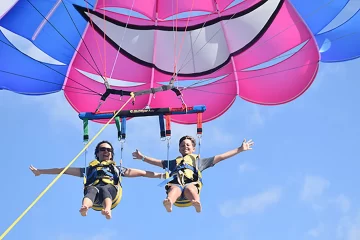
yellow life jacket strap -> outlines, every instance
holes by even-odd
[[[100,162],[97,160],[93,160],[95,161],[90,162],[89,166],[91,170],[90,173],[90,177],[86,172],[86,175],[84,175],[84,186],[90,186],[98,184],[100,180],[105,183],[111,184],[115,184],[120,183],[120,178],[121,174],[118,170],[115,162],[113,161],[104,161]],[[93,176],[97,174],[96,172],[101,170],[97,168],[102,168],[108,166],[113,170],[111,170],[111,174],[113,175],[112,179],[108,178],[111,176],[104,175],[104,176],[100,178],[97,176]],[[89,178],[91,183],[87,184],[89,180]]]

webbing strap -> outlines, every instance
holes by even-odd
[[[88,119],[84,119],[83,122],[83,141],[86,142],[89,140],[88,125]]]
[[[126,137],[126,117],[122,117],[121,120],[121,140],[124,141],[125,141]]]
[[[169,115],[167,115],[165,116],[166,120],[166,135],[167,137],[171,137],[171,116]]]
[[[165,136],[165,128],[164,119],[164,115],[162,114],[159,115],[160,132],[160,136],[162,139],[165,138],[166,134]]]
[[[202,113],[197,113],[197,134],[200,135],[202,134]]]
[[[116,116],[115,118],[116,128],[117,126],[118,140],[122,139],[121,138],[121,125],[119,116]]]

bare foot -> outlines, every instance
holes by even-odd
[[[102,212],[102,216],[103,214],[106,218],[107,219],[111,219],[112,215],[111,217],[111,210],[103,209],[102,208],[101,214]]]
[[[168,212],[172,212],[172,204],[170,200],[171,199],[166,198],[168,199],[166,199],[163,201],[163,205],[164,205],[167,211]]]
[[[82,216],[87,216],[87,214],[89,207],[85,206],[86,205],[82,205],[79,211],[80,212]]]
[[[195,207],[196,211],[196,212],[200,213],[201,211],[201,203],[198,201],[192,200],[192,205]]]

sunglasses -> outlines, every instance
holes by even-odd
[[[99,151],[105,151],[112,152],[112,149],[111,148],[101,147],[100,146]]]

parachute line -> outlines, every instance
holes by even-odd
[[[179,49],[178,56],[175,55],[175,60],[174,73],[175,75],[176,71],[177,62],[179,59],[182,51],[182,47],[183,47],[186,35],[187,30],[189,23],[190,18],[192,15],[194,5],[194,1],[196,0],[192,0],[192,4],[190,12],[191,13],[190,16],[188,16],[185,29],[183,33],[182,42],[180,44]],[[178,13],[175,14],[177,14],[176,17],[176,21],[177,19]]]
[[[264,76],[275,74],[282,72],[284,72],[300,68],[314,64],[318,64],[320,62],[318,61],[314,62],[311,62],[300,66],[292,67],[294,68],[284,69],[279,71],[275,71],[270,73],[262,74],[260,75],[237,79],[238,81],[247,80]],[[186,91],[184,90],[190,89],[196,91],[205,92],[215,94],[227,95],[231,96],[235,96],[238,94],[230,94],[222,93],[211,91],[204,90],[193,87],[189,87],[183,89],[180,91]],[[214,85],[218,85],[234,81],[236,79],[232,79],[232,80],[222,82],[218,82],[211,84]],[[193,86],[196,84],[196,83],[192,85]],[[207,79],[206,81],[208,81]]]
[[[176,52],[177,36],[177,18],[178,4],[178,0],[176,0],[176,9],[174,14],[174,2],[173,0],[171,1],[172,3],[172,15],[175,15],[176,13],[175,19],[172,20],[173,24],[174,40],[174,68],[173,77],[175,77],[176,69]]]
[[[121,42],[120,42],[119,46],[114,62],[110,76],[111,79],[112,77],[112,75],[115,68],[116,63],[118,59],[119,53],[122,46],[123,41],[125,36],[126,30],[127,32],[127,28],[130,18],[130,17],[133,11],[134,3],[135,5],[135,0],[133,0],[132,3],[131,9],[130,11],[130,15],[129,13],[127,21],[126,23],[124,32],[122,36]],[[105,30],[104,33],[105,35]],[[105,42],[105,37],[104,40]]]
[[[98,55],[99,53],[100,60],[103,66],[104,66],[104,64],[101,53],[100,49],[99,44],[96,37],[95,36],[95,32],[93,32],[93,39],[95,39],[96,44],[98,51]],[[89,22],[92,28],[93,30],[94,28],[93,22],[90,15],[90,14],[89,15]],[[103,78],[105,85],[107,82],[106,76],[103,76],[100,71],[99,69],[100,74],[99,72],[99,75]],[[86,8],[88,12],[89,13],[90,13],[89,7],[88,9],[87,5]],[[104,34],[105,36],[105,32],[104,30]],[[104,40],[105,42],[105,39]],[[105,52],[104,53],[105,55]]]
[[[295,23],[304,22],[303,17],[301,17],[298,21],[294,21],[294,23],[290,25],[286,28],[270,37],[262,42],[262,43],[257,45],[257,46],[252,47],[252,49],[248,52],[254,51],[257,47],[261,46],[269,41],[273,39],[277,36],[286,31],[292,27],[293,27],[297,24]],[[322,5],[316,9],[310,12],[306,15],[303,16],[307,16],[314,17],[316,14],[317,13],[324,8],[329,7],[330,3],[336,0],[330,0],[330,1]]]
[[[188,61],[183,63],[183,64],[179,70],[178,69],[178,73],[193,60],[204,47],[220,32],[220,30],[224,29],[221,26],[208,40],[195,54],[193,54],[192,58]],[[229,20],[230,20],[238,13],[234,13],[230,18]],[[224,24],[226,25],[229,21],[228,21]]]
[[[54,71],[58,73],[66,78],[66,77],[78,84],[82,86],[92,92],[99,94],[100,93],[98,93],[86,86],[69,77],[68,77],[62,73],[42,62],[40,61],[36,61],[43,65]],[[9,47],[14,48],[12,49],[18,50],[15,47],[7,43],[0,39],[0,41]],[[28,78],[32,79],[36,79],[28,76],[26,76],[17,74],[8,72],[6,73],[17,75]],[[25,55],[23,52],[19,51],[21,53]],[[0,70],[1,71],[5,72],[6,71]],[[49,81],[49,83],[53,83],[51,82]],[[55,84],[54,82],[53,84]]]
[[[257,48],[264,45],[264,44],[273,39],[277,36],[286,31],[292,27],[296,26],[296,22],[297,23],[304,20],[301,19],[297,21],[294,21],[294,24],[289,25],[288,27],[277,33],[265,40],[260,44],[259,44],[256,46],[252,46],[252,47],[249,51],[249,52],[253,51]],[[208,40],[191,58],[190,60],[186,62],[184,61],[182,65],[178,71],[178,73],[194,59],[198,54],[223,28],[224,27],[220,27]],[[315,14],[323,8],[327,7],[333,0],[331,0],[331,1],[324,4],[320,7],[309,13],[308,16],[315,16]],[[223,24],[226,25],[234,16],[238,14],[239,13],[235,13],[228,19],[229,20]],[[281,1],[281,6],[284,2],[285,1]],[[234,54],[238,54],[236,51]],[[205,21],[204,25],[206,23]]]
[[[195,56],[192,49],[193,45],[194,44],[195,44],[201,33],[205,26],[208,21],[209,15],[210,17],[212,13],[208,13],[210,14],[207,14],[206,20],[204,22],[193,43],[191,39],[191,50],[190,48],[186,55],[184,61],[180,67],[180,71],[183,67],[184,63],[187,59],[190,53],[192,53],[192,59],[191,57],[190,61],[195,58]]]
[[[5,74],[10,74],[25,78],[27,78],[33,80],[42,82],[57,85],[61,85],[62,87],[62,84],[60,84],[53,82],[37,78],[27,76],[19,74],[6,71],[2,70],[0,70],[0,72],[7,73]],[[101,94],[91,90],[91,91],[75,87],[68,87],[74,89],[83,91],[85,92],[77,92],[69,90],[70,91],[76,93],[82,94],[99,95],[101,96]],[[62,88],[61,90],[63,90]]]
[[[84,147],[77,155],[74,159],[72,159],[68,165],[58,174],[55,178],[39,195],[29,206],[6,230],[0,237],[0,239],[3,239],[19,221],[23,218],[26,213],[30,211],[30,210],[41,198],[57,181],[79,157],[88,147],[105,129],[115,117],[116,115],[115,113],[114,116],[111,118],[109,120],[98,132]],[[130,100],[134,98],[133,94],[123,105],[117,112],[117,113],[121,111],[130,101]]]
[[[96,71],[97,71],[88,61],[72,44],[65,38],[63,34],[61,34],[55,26],[48,20],[46,18],[32,3],[28,0],[26,1],[29,2],[30,6],[31,4],[35,10],[45,19],[64,40],[76,51],[79,55],[83,57],[83,58],[89,65],[90,66]],[[96,72],[101,76],[102,76],[100,72]]]
[[[97,68],[97,73],[105,80],[103,76],[102,76],[98,66],[97,65],[91,53],[91,52],[88,47],[76,25],[72,17],[65,4],[62,0],[64,6],[69,16],[75,27],[77,31],[89,54],[95,65],[96,69],[92,68],[96,71]],[[88,4],[92,6],[92,5],[87,2],[89,1],[84,1]],[[83,58],[86,60],[84,57]],[[91,67],[90,63],[89,64]]]
[[[179,91],[183,91],[186,89],[194,87],[194,86],[202,84],[213,80],[214,79],[211,78],[207,79],[199,80],[192,84],[186,87]],[[271,61],[277,60],[282,58],[286,58],[289,56],[297,54],[291,51],[287,54],[283,54],[280,56],[278,56],[270,60]],[[301,66],[288,69],[285,69],[281,71],[276,71],[270,74],[273,74],[280,72],[291,70],[298,68],[300,68],[304,66],[318,63],[318,61],[316,62],[314,62],[306,64]],[[351,36],[354,34],[359,33],[357,32],[352,32],[339,37],[331,41],[334,42],[343,38]],[[262,74],[262,75],[250,77],[252,78],[264,76],[269,75],[269,74]],[[226,82],[216,83],[212,83],[212,85],[226,83],[231,81],[224,81]],[[236,72],[241,72],[246,69],[240,69],[242,70],[233,71]],[[245,80],[250,78],[243,78],[240,80]],[[307,49],[303,50],[301,51],[310,51]],[[234,73],[230,71],[229,75]],[[305,45],[301,47],[302,49]],[[231,94],[230,94],[228,95],[233,95]]]
[[[107,79],[106,75],[107,77],[107,59],[106,54],[107,56],[106,49],[106,33],[105,35],[106,29],[105,12],[106,11],[104,7],[103,12],[104,27],[103,42],[104,59],[104,76],[106,80],[106,83],[108,83]],[[105,7],[106,7],[105,4],[105,0],[103,0],[104,6]]]

